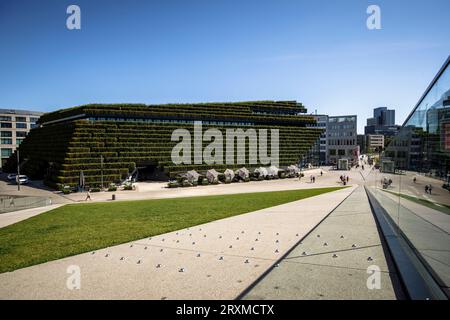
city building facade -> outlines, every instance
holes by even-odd
[[[366,142],[365,147],[366,145],[366,151],[370,153],[376,152],[380,152],[384,149],[384,145],[385,141],[384,140],[384,135],[374,134],[369,134],[367,135],[366,136]]]
[[[338,165],[340,159],[347,159],[349,165],[354,165],[359,157],[359,150],[357,142],[357,115],[349,115],[347,116],[330,116],[328,119],[327,135],[328,151],[327,155],[328,157],[328,163],[334,165]]]
[[[36,127],[39,117],[44,114],[40,112],[22,110],[8,109],[0,109],[0,156],[1,154],[0,168],[2,168],[9,158],[15,151],[18,145],[22,143],[30,130]]]

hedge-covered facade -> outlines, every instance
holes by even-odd
[[[203,132],[210,128],[219,128],[225,134],[225,129],[237,128],[248,129],[279,129],[280,150],[279,155],[280,167],[298,163],[317,141],[322,130],[314,128],[315,122],[313,117],[305,115],[307,109],[295,101],[256,101],[254,102],[153,105],[129,104],[116,104],[106,105],[94,104],[71,108],[45,114],[39,120],[40,127],[32,130],[20,146],[20,159],[26,159],[21,170],[32,178],[44,178],[46,183],[51,186],[66,185],[76,186],[79,182],[80,170],[84,173],[86,184],[93,186],[101,183],[102,170],[104,184],[123,181],[134,169],[150,165],[155,166],[169,178],[179,173],[194,169],[201,172],[214,168],[219,171],[227,168],[235,169],[243,165],[174,165],[171,159],[171,150],[179,142],[171,141],[172,131],[182,128],[189,130],[193,136],[194,121],[202,121]],[[14,172],[16,157],[12,156],[7,165]],[[203,142],[204,147],[211,142]]]

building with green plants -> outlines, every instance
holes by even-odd
[[[140,179],[168,179],[188,170],[196,170],[201,173],[213,168],[218,171],[243,167],[252,168],[250,164],[239,164],[233,165],[217,163],[212,165],[202,163],[174,164],[171,157],[171,152],[178,142],[171,139],[174,130],[184,128],[193,134],[194,123],[201,121],[203,130],[214,128],[224,132],[228,129],[277,129],[279,133],[279,163],[280,167],[304,162],[312,147],[317,142],[322,130],[314,126],[316,122],[312,116],[306,115],[306,107],[295,101],[255,101],[251,102],[152,105],[136,104],[91,104],[61,110],[45,114],[39,119],[39,127],[32,130],[20,146],[21,173],[27,174],[33,179],[44,179],[47,185],[57,188],[63,185],[75,186],[79,184],[81,171],[83,172],[85,183],[90,186],[120,182],[138,171]],[[16,153],[7,164],[8,171],[15,171]],[[204,148],[210,142],[202,142]]]

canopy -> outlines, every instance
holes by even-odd
[[[278,171],[279,171],[278,167],[274,166],[270,166],[267,171],[268,171],[268,175],[271,176],[276,176],[278,175]]]
[[[249,178],[250,175],[249,170],[244,167],[242,168],[241,168],[237,170],[236,170],[235,174],[239,176],[240,178],[245,179]]]
[[[209,183],[213,183],[218,181],[219,172],[218,172],[214,169],[212,169],[207,171],[206,176],[208,180]]]
[[[264,177],[265,177],[269,174],[268,173],[267,169],[263,167],[260,167],[256,169],[255,168],[254,172],[259,174],[259,176]]]
[[[228,179],[233,180],[235,175],[235,174],[232,170],[228,169],[227,168],[224,172],[225,177]]]
[[[190,170],[192,171],[188,171],[186,174],[187,179],[190,183],[197,182],[200,175],[194,170]]]

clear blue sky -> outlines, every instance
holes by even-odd
[[[372,0],[316,0],[312,1],[288,0],[186,0],[132,1],[100,0],[42,0],[36,1],[0,0],[0,107],[49,111],[87,103],[141,102],[146,103],[229,101],[272,99],[295,99],[305,104],[309,110],[332,115],[357,114],[360,133],[374,107],[386,106],[397,109],[397,122],[401,124],[450,52],[450,0]],[[366,27],[366,8],[370,3],[381,6],[382,30],[369,31]],[[82,29],[70,31],[66,27],[66,7],[74,3],[81,7]]]

